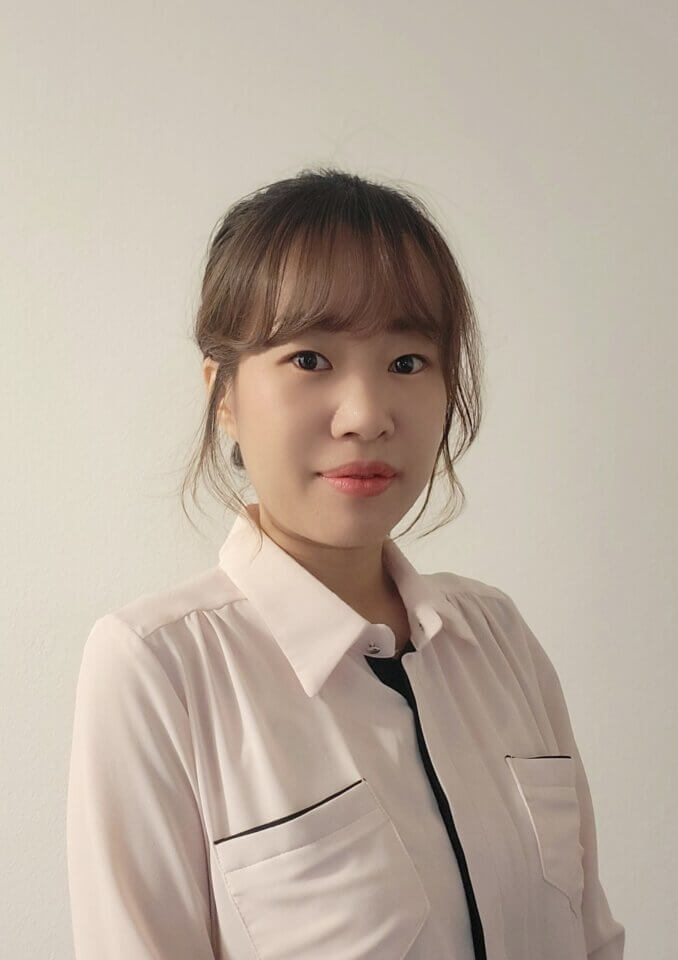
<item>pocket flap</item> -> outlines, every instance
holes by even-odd
[[[363,779],[335,796],[323,801],[294,817],[265,826],[261,829],[221,840],[214,844],[221,867],[227,871],[236,870],[292,850],[304,844],[313,842],[347,825],[373,810],[383,811],[367,782]]]

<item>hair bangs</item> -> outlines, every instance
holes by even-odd
[[[313,223],[299,228],[284,251],[266,265],[263,297],[264,307],[256,335],[258,348],[269,348],[286,343],[311,331],[346,332],[358,339],[390,333],[415,332],[437,344],[441,341],[443,321],[440,308],[436,306],[441,281],[437,271],[426,258],[421,248],[412,244],[409,234],[389,235],[374,224],[370,230],[357,230],[340,223],[330,227]]]

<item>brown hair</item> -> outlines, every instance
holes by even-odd
[[[251,520],[239,492],[232,486],[233,470],[243,476],[246,470],[237,441],[233,445],[228,464],[222,452],[218,410],[225,388],[233,381],[242,353],[287,342],[313,326],[328,330],[350,330],[355,336],[368,336],[393,327],[391,309],[374,310],[376,288],[388,306],[400,308],[405,320],[437,343],[446,386],[447,402],[445,425],[423,506],[414,521],[399,537],[411,529],[428,505],[440,458],[451,488],[445,508],[451,508],[434,530],[456,518],[467,498],[453,466],[471,444],[479,430],[481,414],[481,343],[472,300],[456,260],[424,203],[408,191],[334,168],[303,169],[294,177],[274,182],[243,197],[231,206],[216,225],[209,243],[198,309],[191,336],[204,357],[211,357],[218,365],[198,432],[199,442],[190,459],[180,490],[182,507],[186,516],[185,493],[190,484],[193,502],[198,505],[196,490],[200,478],[225,506]],[[327,310],[333,246],[345,232],[351,239],[351,267],[356,269],[358,297],[339,314]],[[404,236],[419,249],[442,287],[442,316],[434,316],[427,305],[403,242]],[[283,268],[293,247],[299,254],[294,293],[283,318],[276,318],[275,311]],[[460,428],[451,454],[448,440],[457,419]]]

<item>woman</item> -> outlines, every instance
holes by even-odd
[[[424,512],[439,467],[464,501],[453,463],[476,437],[480,420],[480,343],[472,304],[459,267],[424,205],[409,193],[338,171],[321,169],[270,185],[232,206],[210,243],[195,331],[208,396],[202,440],[181,491],[203,474],[236,518],[213,567],[170,589],[142,596],[97,620],[85,644],[77,689],[68,798],[68,865],[76,960],[358,960],[472,960],[620,960],[625,928],[612,917],[598,874],[596,830],[589,787],[554,666],[508,595],[497,587],[453,572],[418,573],[388,534],[426,490]],[[246,504],[228,477],[230,466],[253,486],[258,499]],[[234,443],[229,465],[220,452],[225,439]]]

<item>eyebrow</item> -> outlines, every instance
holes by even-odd
[[[437,329],[436,323],[425,316],[413,316],[409,314],[393,316],[389,323],[388,330],[395,332],[411,332],[432,331]]]
[[[438,333],[438,324],[434,319],[423,315],[406,313],[390,317],[387,329],[393,333],[414,333],[423,335],[431,339],[435,339]],[[337,324],[338,315],[332,312],[327,312],[320,315],[314,323],[309,325],[308,330],[325,330],[330,329]]]

